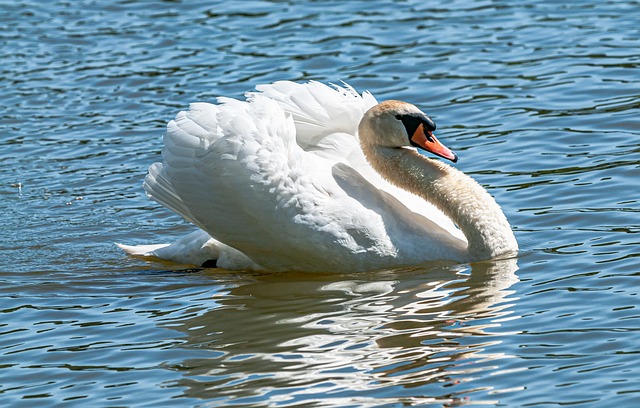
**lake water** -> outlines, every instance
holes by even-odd
[[[346,406],[451,406],[466,405],[544,407],[572,406],[627,407],[640,405],[640,70],[639,2],[635,1],[315,1],[17,1],[0,1],[0,405],[5,406]],[[211,269],[189,270],[128,258],[111,243],[169,242],[194,228],[145,197],[141,185],[148,166],[159,159],[164,124],[191,101],[211,101],[218,95],[238,97],[258,84],[283,80],[345,81],[382,99],[404,99],[419,106],[438,122],[438,137],[461,156],[456,167],[472,175],[496,197],[514,227],[523,252],[516,260],[353,274],[241,273]]]

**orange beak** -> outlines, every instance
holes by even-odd
[[[457,155],[448,148],[438,141],[431,131],[424,129],[424,125],[420,124],[412,136],[411,141],[423,149],[443,158],[450,160],[455,163],[458,159]]]

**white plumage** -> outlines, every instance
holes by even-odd
[[[237,269],[354,271],[415,264],[431,260],[465,261],[472,259],[465,236],[448,217],[422,197],[389,182],[375,170],[365,156],[358,137],[358,127],[365,114],[378,103],[368,91],[360,95],[348,85],[330,87],[317,82],[302,84],[284,81],[257,87],[257,92],[248,93],[246,102],[220,97],[217,104],[194,103],[169,123],[164,137],[163,162],[152,164],[143,186],[149,197],[182,216],[201,229],[171,245],[147,246],[121,246],[128,254],[162,258],[182,263],[199,265],[208,260],[216,260],[218,267]]]

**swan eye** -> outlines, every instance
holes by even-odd
[[[399,114],[394,117],[401,121],[407,131],[407,135],[412,135],[421,123],[427,131],[435,131],[436,127],[435,122],[431,118],[424,114],[411,114],[403,115]]]

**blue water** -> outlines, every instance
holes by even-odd
[[[0,403],[4,406],[452,406],[470,404],[490,406],[634,406],[640,404],[638,280],[640,269],[640,119],[638,1],[573,2],[515,1],[271,1],[214,2],[196,1],[0,1]],[[192,101],[212,101],[217,95],[240,97],[257,84],[281,80],[344,81],[381,99],[404,99],[419,106],[438,122],[438,137],[461,156],[456,166],[474,177],[496,197],[513,226],[523,252],[517,260],[445,267],[438,266],[357,274],[241,273],[216,270],[177,270],[175,265],[148,263],[124,256],[112,243],[169,242],[194,228],[145,197],[141,185],[148,166],[159,159],[162,132],[167,121]]]

